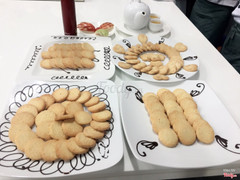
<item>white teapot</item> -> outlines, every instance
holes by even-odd
[[[124,10],[124,21],[125,25],[130,28],[136,30],[142,29],[148,25],[149,21],[150,14],[150,10],[149,6],[139,0],[130,0],[132,1],[128,4],[126,6]]]

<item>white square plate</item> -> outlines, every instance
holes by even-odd
[[[123,146],[121,125],[120,121],[117,91],[114,92],[115,84],[107,79],[106,81],[92,82],[84,82],[78,83],[74,82],[64,83],[60,83],[37,81],[30,81],[19,85],[14,89],[9,102],[6,106],[4,113],[1,117],[0,126],[0,157],[1,161],[0,166],[0,174],[3,176],[34,178],[47,178],[73,175],[103,170],[113,166],[120,161],[123,155]],[[91,91],[92,95],[97,96],[107,105],[106,109],[110,110],[113,115],[110,121],[110,129],[107,131],[102,139],[98,140],[96,146],[88,151],[87,153],[81,155],[77,155],[70,161],[66,161],[60,160],[50,163],[43,161],[34,161],[27,158],[22,152],[17,150],[15,145],[9,140],[8,133],[10,126],[10,122],[19,106],[27,103],[31,98],[38,97],[43,94],[48,93],[52,93],[54,89],[61,88],[78,88],[82,91],[83,90]]]
[[[33,44],[30,49],[26,58],[25,62],[21,68],[18,76],[19,80],[26,79],[36,80],[51,81],[73,81],[94,80],[101,80],[110,79],[114,75],[115,71],[115,67],[111,60],[111,39],[107,37],[92,37],[70,36],[48,36],[40,39]],[[42,60],[41,55],[42,51],[47,51],[49,47],[56,43],[67,43],[65,44],[74,43],[81,43],[83,42],[87,42],[92,45],[95,50],[94,52],[95,56],[94,63],[95,61],[95,67],[92,69],[79,69],[75,70],[71,69],[45,69],[40,66],[40,61]]]
[[[168,86],[152,84],[140,81],[138,82],[131,81],[123,83],[123,92],[121,98],[120,107],[124,131],[131,150],[137,159],[150,164],[176,168],[201,168],[222,165],[236,161],[240,159],[240,130],[238,126],[219,99],[205,82],[201,81],[185,81],[181,84]],[[206,121],[208,121],[215,131],[215,139],[213,143],[209,145],[204,144],[197,141],[191,146],[185,146],[180,143],[174,148],[169,148],[164,146],[159,142],[157,134],[153,132],[149,117],[142,102],[142,95],[148,92],[156,93],[159,88],[168,88],[169,90],[173,90],[177,88],[182,88],[191,94],[198,105],[199,112]]]

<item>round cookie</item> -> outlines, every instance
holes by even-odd
[[[54,98],[56,102],[61,102],[65,100],[66,100],[67,97],[69,92],[68,91],[68,90],[64,88],[60,88],[56,90],[52,93],[52,95]]]
[[[75,120],[78,124],[82,125],[86,125],[90,123],[92,121],[92,117],[91,116],[88,112],[83,111],[79,111],[74,114]]]
[[[118,62],[118,66],[124,69],[129,69],[133,66],[132,65],[125,62],[120,62],[122,61]]]
[[[36,116],[35,120],[35,124],[38,126],[40,123],[47,122],[52,122],[56,120],[56,114],[54,112],[47,110],[45,110],[41,112]]]
[[[75,134],[79,134],[78,133],[83,131],[83,127],[79,124],[73,119],[68,119],[70,120],[64,120],[62,123],[62,129],[64,134],[69,137],[73,137],[77,135]]]
[[[105,110],[98,112],[90,114],[92,115],[92,119],[96,121],[100,121],[101,122],[106,121],[111,119],[112,115],[111,111],[107,110]]]
[[[58,140],[63,139],[67,139],[67,137],[64,133],[62,129],[62,122],[60,121],[55,121],[51,122],[51,123],[49,127],[49,135],[54,139]]]
[[[36,128],[36,135],[41,138],[45,140],[50,140],[51,138],[50,134],[49,133],[49,127],[51,123],[51,121],[47,121],[45,122],[40,122]]]
[[[25,104],[23,105],[18,109],[16,113],[25,112],[31,113],[34,117],[36,117],[38,113],[38,111],[36,107],[30,104]]]
[[[17,113],[11,120],[11,125],[15,123],[21,123],[19,124],[23,123],[26,124],[30,127],[32,127],[33,126],[35,122],[35,118],[31,113],[25,112],[19,112],[21,113]]]
[[[89,91],[83,91],[82,93],[81,91],[81,96],[75,101],[78,102],[82,104],[83,104],[89,100],[91,99],[92,95]]]
[[[86,148],[86,149],[94,147],[96,145],[96,141],[94,139],[87,137],[81,132],[79,133],[75,136],[75,140],[77,144],[81,147]]]
[[[38,160],[42,159],[42,155],[41,155],[43,148],[45,144],[45,142],[40,138],[34,138],[27,141],[25,148],[25,155],[32,160]]]
[[[87,107],[92,106],[97,104],[100,100],[98,96],[93,96],[91,99],[84,103],[86,104],[83,104]]]
[[[56,152],[56,148],[57,140],[50,140],[45,143],[41,153],[41,156],[44,161],[50,162],[54,161],[58,159]]]
[[[64,105],[63,107],[62,103],[55,103],[51,105],[50,105],[48,109],[48,111],[51,111],[55,113],[57,115],[55,116],[60,116],[66,113],[64,112],[66,111]]]
[[[73,159],[73,158],[75,154],[72,153],[68,148],[67,144],[67,140],[59,140],[58,142],[57,140],[56,147],[56,151],[57,157],[66,161]]]
[[[69,93],[67,97],[67,100],[72,101],[74,101],[79,98],[79,97],[81,93],[81,91],[77,88],[73,88],[69,90]]]
[[[110,127],[110,123],[109,122],[105,122],[91,121],[90,126],[94,129],[100,131],[105,131],[109,129]]]
[[[46,109],[51,105],[54,103],[55,103],[55,101],[54,97],[50,94],[46,94],[42,95],[39,97],[45,101]]]
[[[81,103],[77,102],[71,102],[67,105],[66,109],[66,113],[69,114],[73,115],[77,112],[79,111],[83,111],[83,107]]]
[[[188,64],[190,65],[186,65],[182,68],[185,70],[189,72],[194,72],[198,70],[198,65],[194,64]]]
[[[160,142],[164,145],[171,148],[177,146],[178,142],[178,137],[176,133],[170,128],[163,128],[165,129],[161,129],[158,133],[158,137]]]
[[[106,108],[106,104],[103,102],[99,102],[98,104],[91,106],[87,108],[89,112],[90,111],[92,113],[98,112],[104,110]]]
[[[40,112],[45,109],[46,105],[44,100],[42,98],[38,97],[34,98],[33,98],[27,103],[33,105],[37,108],[38,112]]]
[[[97,139],[95,140],[103,138],[104,134],[105,133],[96,130],[90,126],[88,126],[83,129],[83,134],[87,137],[89,137],[93,139]]]
[[[174,47],[177,51],[182,52],[186,51],[188,49],[187,46],[180,42],[178,43],[176,43]]]
[[[83,148],[77,145],[76,140],[75,142],[75,137],[73,137],[67,140],[67,146],[70,151],[75,154],[83,154],[87,152],[89,150],[87,148]]]

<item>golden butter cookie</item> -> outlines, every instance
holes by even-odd
[[[199,125],[196,129],[197,139],[201,142],[207,144],[211,144],[214,140],[215,135],[214,132],[213,128],[207,123],[203,123]]]
[[[92,96],[91,92],[87,91],[82,91],[80,96],[76,101],[82,104],[83,104],[89,100],[90,100]]]
[[[118,66],[124,69],[129,69],[133,66],[132,65],[125,62],[120,62],[122,61],[118,62]]]
[[[187,46],[180,42],[178,43],[176,43],[174,47],[177,51],[182,52],[186,51],[188,49]]]
[[[94,121],[94,120],[90,122],[90,126],[94,129],[100,131],[105,131],[109,129],[110,127],[110,123],[108,122],[102,122]]]
[[[89,151],[87,150],[89,149],[85,148],[78,146],[78,145],[75,140],[75,137],[73,137],[67,140],[67,146],[70,151],[74,154],[83,154],[87,152]]]
[[[167,101],[176,101],[177,99],[175,95],[169,90],[164,88],[161,89],[160,88],[157,92],[157,95],[159,99],[163,104]]]
[[[125,50],[120,44],[116,44],[115,46],[114,44],[113,51],[120,54],[125,54]]]
[[[52,95],[55,99],[56,102],[61,102],[65,100],[66,100],[67,97],[69,92],[68,91],[68,90],[64,88],[60,88],[55,90],[54,91],[52,94]]]
[[[54,112],[55,113],[57,117],[62,115],[65,114],[66,109],[65,108],[61,103],[56,103],[52,104],[50,107],[49,105],[48,111]]]
[[[152,68],[152,65],[147,65],[147,66],[141,69],[140,71],[144,73],[147,73],[152,70],[153,66]]]
[[[92,113],[100,112],[101,111],[105,109],[106,108],[106,104],[103,102],[99,102],[98,104],[91,106],[87,108],[89,112],[90,111]]]
[[[183,127],[178,127],[178,129],[177,134],[181,143],[185,145],[190,145],[194,144],[194,143],[196,140],[196,134],[194,130],[190,124],[188,125],[184,124],[186,125],[181,126]]]
[[[67,105],[72,101],[64,101],[61,103],[65,108],[66,110]]]
[[[100,100],[98,96],[92,96],[94,97],[90,97],[92,98],[90,99],[86,102],[83,104],[87,107],[92,106],[97,104],[97,102],[98,104]]]
[[[84,68],[91,69],[95,67],[95,63],[89,58],[83,58],[85,57],[81,58],[81,64]]]
[[[169,80],[169,77],[165,75],[160,74],[157,74],[153,75],[153,78],[156,80]]]
[[[90,44],[86,42],[85,42],[81,44],[82,49],[87,50],[93,52],[94,52],[94,47]]]
[[[86,149],[94,147],[96,144],[96,140],[93,139],[86,136],[85,136],[83,132],[78,133],[75,137],[75,141],[77,144],[78,145],[83,148],[87,148]]]
[[[165,65],[159,67],[159,72],[157,73],[164,75],[168,74],[168,70],[169,70],[167,66]]]
[[[168,119],[162,120],[164,119],[158,118],[160,119],[151,118],[152,128],[155,133],[158,134],[159,131],[161,131],[161,129],[168,128],[170,128],[170,123]]]
[[[40,61],[40,66],[45,69],[52,69],[53,68],[50,61],[52,60],[49,59],[44,59]]]
[[[92,51],[85,50],[81,51],[81,54],[83,58],[85,58],[90,59],[90,60],[95,58],[94,52]]]
[[[36,128],[36,135],[41,138],[45,140],[50,140],[51,138],[50,134],[49,133],[49,127],[51,123],[52,122],[43,122],[39,124],[38,125]]]
[[[26,156],[32,160],[38,160],[42,159],[42,155],[41,154],[43,149],[45,145],[45,142],[40,138],[35,138],[28,140],[26,143],[25,147],[25,151],[24,151]]]
[[[82,125],[86,125],[90,123],[92,121],[92,117],[91,116],[88,112],[83,111],[79,111],[74,114],[75,120],[78,124]]]
[[[56,152],[56,148],[57,140],[48,140],[50,141],[46,141],[42,150],[41,155],[42,159],[47,162],[51,162],[57,160],[58,158]]]
[[[142,44],[144,44],[148,42],[148,37],[144,34],[139,34],[138,37],[139,42]]]
[[[147,66],[147,64],[143,62],[141,62],[137,64],[132,66],[135,70],[140,70],[145,67]]]
[[[46,109],[51,105],[55,103],[55,101],[54,97],[50,94],[44,94],[39,97],[45,101]]]
[[[27,124],[21,123],[14,123],[13,125],[12,123],[9,129],[8,135],[10,140],[14,143],[15,143],[15,139],[18,134],[22,131],[24,132],[31,131],[31,129]]]
[[[190,72],[194,72],[198,70],[198,65],[194,64],[188,64],[190,65],[186,65],[182,68],[185,70]]]
[[[94,139],[99,139],[103,138],[104,134],[103,132],[95,130],[94,128],[90,126],[86,126],[83,130],[83,134],[87,137]]]
[[[158,138],[161,143],[165,146],[172,148],[172,147],[176,147],[178,143],[178,137],[176,133],[170,128],[163,128],[165,129],[161,129],[158,133]]]
[[[38,124],[45,122],[43,123],[48,122],[52,122],[56,120],[56,114],[54,112],[47,110],[45,110],[41,112],[36,116],[35,121],[36,126],[40,125]]]
[[[25,112],[31,113],[34,117],[36,117],[38,113],[38,111],[36,107],[30,104],[25,104],[23,105],[18,109],[16,113]]]
[[[66,136],[71,137],[76,136],[77,133],[78,135],[78,133],[83,131],[83,127],[79,124],[73,119],[68,119],[70,120],[64,120],[62,123],[62,128],[63,132]]]
[[[73,88],[69,90],[69,95],[68,93],[67,100],[70,101],[74,101],[80,97],[81,91],[77,88]]]
[[[136,60],[132,59],[128,59],[130,60],[125,60],[125,62],[131,65],[134,65],[140,63],[140,60],[138,59]]]
[[[15,123],[22,123],[26,124],[30,127],[31,127],[33,126],[35,122],[35,118],[31,113],[25,112],[20,112],[22,113],[17,113],[11,120],[11,125]]]
[[[68,148],[67,144],[67,140],[58,140],[56,144],[56,153],[57,157],[64,160],[65,161],[67,161],[73,159],[73,158],[75,155],[75,154],[71,152]]]
[[[154,66],[153,66],[151,70],[147,72],[147,73],[151,75],[155,75],[155,74],[159,73],[159,68]]]
[[[53,121],[49,126],[49,135],[54,139],[58,140],[63,139],[67,139],[67,137],[64,133],[62,127],[62,122],[60,121]]]
[[[164,64],[160,61],[152,61],[151,60],[150,65],[158,67],[162,66]]]
[[[67,105],[66,109],[66,113],[72,115],[73,115],[77,112],[79,111],[83,111],[83,107],[81,103],[77,102],[73,101],[75,102],[71,102]]]
[[[35,97],[37,98],[33,98],[27,103],[33,105],[37,108],[38,112],[39,112],[43,111],[46,107],[45,101],[39,97]]]
[[[107,110],[104,110],[99,112],[93,113],[91,115],[93,120],[102,122],[105,121],[110,120],[112,116],[112,115],[111,111]]]
[[[14,140],[18,150],[23,151],[24,153],[26,144],[27,141],[38,137],[37,136],[32,130],[28,130],[26,131],[17,131],[17,133],[15,135]]]
[[[73,59],[73,63],[79,68],[84,68],[83,64],[82,63],[82,59],[80,57],[76,57],[74,58]]]

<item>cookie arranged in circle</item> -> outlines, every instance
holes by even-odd
[[[16,144],[18,150],[24,152],[27,157],[33,160],[42,160],[50,162],[60,159],[68,161],[78,154],[83,154],[87,152],[96,145],[98,139],[103,138],[106,130],[110,129],[110,124],[108,121],[112,118],[112,113],[105,109],[107,105],[96,96],[92,96],[92,93],[88,91],[81,91],[77,88],[73,88],[68,90],[63,88],[55,89],[52,94],[44,94],[39,97],[31,98],[28,103],[21,106],[17,111],[15,116],[11,120],[11,125],[9,131],[9,137],[12,142]],[[95,120],[91,123],[93,121],[92,114]]]

